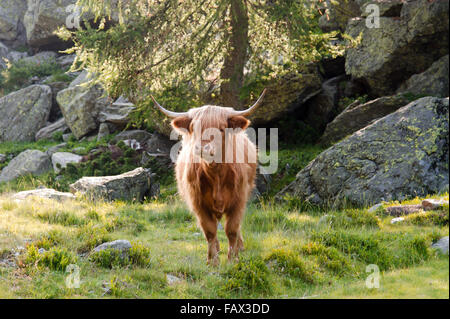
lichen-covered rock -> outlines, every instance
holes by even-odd
[[[418,95],[427,95],[439,97],[449,97],[449,55],[445,55],[433,63],[426,71],[412,76],[400,86],[397,92],[406,92]]]
[[[22,20],[24,13],[26,9],[26,0],[0,0],[0,40],[13,41],[17,39],[20,35],[23,27],[22,24]]]
[[[57,37],[54,33],[58,28],[65,25],[67,17],[74,12],[67,11],[68,6],[76,3],[76,0],[28,0],[28,6],[23,19],[28,43],[34,47],[53,47],[57,48],[61,47],[62,40]]]
[[[321,143],[328,144],[338,141],[347,136],[367,126],[374,121],[391,113],[411,102],[406,96],[400,94],[398,95],[382,97],[359,105],[351,104],[331,122],[327,125],[324,133],[321,138]]]
[[[4,97],[0,98],[0,142],[7,141],[34,141],[35,135],[47,122],[51,107],[51,100],[52,96],[50,87],[43,85],[33,85],[12,93]]]
[[[53,189],[45,188],[41,188],[39,189],[19,192],[13,195],[12,198],[18,200],[24,200],[28,198],[29,197],[37,197],[57,200],[59,201],[69,199],[75,199],[75,196],[73,194],[66,192],[60,192]]]
[[[296,75],[291,74],[275,80],[271,83],[267,84],[267,92],[261,104],[255,112],[250,117],[251,122],[256,125],[262,125],[277,119],[295,110],[301,106],[312,97],[318,94],[321,89],[321,78],[318,70],[314,68],[304,73]]]
[[[449,98],[426,97],[417,100],[384,117],[324,151],[297,174],[296,179],[277,195],[278,200],[287,195],[319,205],[350,203],[358,205],[366,205],[384,200],[401,200],[408,197],[424,195],[448,190],[449,180],[449,168],[448,164],[449,146]]]
[[[362,32],[362,39],[360,44],[353,48],[348,49],[346,55],[346,73],[363,82],[374,96],[382,96],[394,93],[400,84],[414,74],[425,71],[435,61],[444,55],[448,54],[449,26],[448,19],[449,2],[445,0],[430,1],[426,0],[418,0],[404,3],[401,9],[400,17],[379,17],[380,27],[367,28],[365,18],[354,18],[349,21],[346,31],[350,36],[357,37]]]
[[[441,239],[432,245],[432,248],[438,249],[442,254],[449,254],[449,236],[448,236],[441,238]]]
[[[129,140],[133,139],[138,141],[138,142],[142,144],[143,143],[151,138],[152,138],[152,134],[146,131],[142,130],[131,130],[127,131],[124,131],[118,134],[113,138],[111,142],[114,143],[125,140]]]
[[[325,32],[329,32],[335,30],[345,31],[346,26],[347,22],[350,18],[359,16],[361,13],[360,6],[357,0],[348,0],[344,1],[326,1],[326,7],[325,14],[320,17],[319,22],[319,27]]]
[[[59,173],[62,168],[66,168],[68,163],[77,163],[81,162],[82,158],[82,156],[75,154],[67,152],[56,152],[51,156],[54,172]]]
[[[104,111],[100,112],[99,117],[99,122],[107,122],[122,125],[124,125],[128,123],[130,119],[130,113],[135,109],[134,105],[127,100],[121,97],[111,105],[107,107]]]
[[[132,247],[131,243],[127,240],[114,240],[116,241],[107,242],[97,246],[93,249],[93,252],[99,252],[105,250],[110,250],[108,249],[116,250],[120,251],[122,254],[122,256],[125,256]]]
[[[93,200],[101,199],[110,200],[143,200],[144,196],[149,192],[151,184],[151,176],[150,171],[142,168],[136,168],[135,170],[119,175],[114,176],[92,177],[84,177],[69,186],[72,193],[78,192]]]
[[[45,173],[51,170],[52,168],[51,162],[49,156],[45,153],[38,150],[27,150],[14,157],[10,162],[0,173],[0,182],[10,181],[20,176],[27,175],[27,174],[38,175]]]
[[[72,132],[78,140],[93,131],[98,127],[99,123],[97,118],[99,113],[105,109],[108,104],[107,100],[104,96],[104,91],[98,84],[90,86],[85,82],[89,79],[84,71],[70,84],[68,88],[58,92],[56,99],[59,105],[66,122]]]

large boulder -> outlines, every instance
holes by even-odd
[[[402,92],[415,94],[426,95],[441,97],[449,97],[449,55],[446,55],[433,63],[427,70],[419,74],[416,74],[412,76],[400,86],[397,92]]]
[[[47,122],[50,112],[52,95],[50,87],[43,85],[33,85],[12,93],[4,97],[0,98],[0,142],[7,141],[34,141],[35,135]]]
[[[148,194],[151,186],[151,176],[150,171],[140,167],[132,171],[119,175],[114,176],[92,177],[84,177],[69,186],[72,193],[78,192],[93,200],[99,199],[110,200],[143,200],[144,196]]]
[[[88,78],[85,72],[83,72],[70,84],[68,88],[58,92],[56,99],[59,105],[66,122],[72,132],[77,139],[81,138],[98,128],[99,123],[98,118],[98,114],[106,108],[108,104],[107,99],[104,95],[104,91],[99,84],[91,85],[87,82]]]
[[[0,182],[10,181],[20,176],[27,175],[27,174],[38,175],[48,172],[52,169],[52,165],[49,156],[45,153],[38,150],[26,150],[11,160],[9,164],[1,171],[0,176]]]
[[[382,97],[362,104],[353,103],[350,105],[331,122],[327,125],[324,133],[321,138],[321,143],[328,144],[338,141],[351,134],[369,125],[374,121],[387,115],[395,111],[409,103],[410,101],[408,97],[402,94]]]
[[[324,2],[325,4],[325,14],[320,17],[319,22],[319,26],[324,32],[328,32],[336,30],[345,31],[346,26],[347,22],[350,18],[357,17],[361,14],[361,10],[357,0],[335,1],[330,1],[328,0]]]
[[[23,18],[26,8],[26,0],[0,0],[0,41],[7,41],[11,42],[19,38],[23,32],[23,26],[22,22]]]
[[[48,48],[59,48],[64,47],[62,40],[57,37],[54,32],[60,27],[66,25],[66,19],[74,12],[68,10],[68,6],[75,4],[78,0],[28,0],[28,7],[23,19],[28,43],[31,47]]]
[[[297,174],[296,179],[276,196],[280,199],[289,196],[320,205],[349,203],[361,206],[386,200],[401,200],[408,197],[421,196],[448,190],[449,180],[448,156],[449,152],[449,98],[424,97],[413,102],[386,116],[331,147],[322,153]]]
[[[346,57],[346,73],[365,84],[373,97],[393,94],[401,83],[414,74],[421,73],[430,67],[432,63],[449,52],[448,48],[449,32],[449,2],[445,0],[430,1],[426,0],[417,0],[403,3],[399,17],[389,17],[383,16],[379,18],[379,27],[370,28],[366,27],[366,18],[352,18],[347,25],[346,33],[355,38],[362,34],[361,44],[347,50]]]
[[[321,78],[318,70],[314,68],[304,73],[296,75],[290,74],[278,79],[273,80],[271,83],[267,84],[267,92],[261,104],[255,112],[249,117],[254,125],[262,125],[278,119],[287,114],[294,111],[303,105],[307,101],[321,91]]]

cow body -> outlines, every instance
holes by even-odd
[[[194,149],[199,140],[199,136],[194,133],[183,135],[182,147],[176,163],[176,176],[179,193],[189,206],[190,210],[194,212],[208,242],[208,263],[218,264],[219,243],[217,237],[218,222],[224,217],[225,219],[224,228],[229,241],[228,259],[238,258],[238,251],[243,248],[243,241],[240,229],[247,201],[253,189],[256,172],[256,163],[250,159],[256,159],[256,147],[248,138],[244,131],[229,133],[228,142],[223,138],[221,162],[209,162],[197,156]],[[215,106],[203,106],[205,107],[190,110],[189,115],[196,124],[201,125],[200,133],[209,128],[222,128],[227,126],[228,109]],[[243,152],[243,161],[237,163],[236,156],[238,152]],[[226,162],[227,155],[233,159],[231,163]]]
[[[208,243],[207,261],[214,265],[218,265],[219,242],[217,238],[217,232],[218,222],[225,217],[224,229],[229,241],[228,254],[228,260],[238,259],[239,250],[243,249],[243,241],[241,231],[241,225],[248,199],[254,187],[257,163],[257,152],[256,147],[245,134],[245,130],[251,122],[245,118],[253,113],[261,103],[266,91],[265,89],[256,102],[248,109],[241,111],[237,111],[231,108],[209,105],[191,109],[187,112],[175,112],[165,109],[152,97],[156,107],[167,116],[173,119],[171,123],[172,127],[182,135],[182,147],[176,162],[176,176],[179,193],[196,217]]]

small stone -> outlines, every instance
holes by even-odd
[[[19,192],[13,195],[12,198],[16,200],[21,201],[27,199],[28,197],[32,196],[57,200],[74,199],[76,198],[73,194],[65,192],[60,192],[53,189],[45,188],[40,188],[42,189],[38,189],[32,190]]]
[[[170,274],[166,274],[166,277],[168,285],[172,285],[182,282],[182,279]]]
[[[447,254],[448,256],[449,250],[449,236],[447,236],[442,238],[431,246],[434,248],[440,250],[443,254]]]
[[[422,208],[425,210],[434,210],[442,207],[446,204],[447,205],[449,205],[449,201],[443,200],[430,199],[426,199],[422,201]]]
[[[73,134],[71,133],[66,133],[68,134],[63,134],[62,137],[64,142],[68,142],[72,135],[73,137]]]
[[[51,156],[54,172],[59,173],[62,168],[66,168],[68,163],[77,163],[81,162],[82,158],[82,156],[75,154],[67,152],[56,152]]]
[[[387,213],[391,216],[395,216],[408,215],[419,211],[422,210],[422,205],[398,205],[400,206],[395,206],[387,207],[386,209]]]
[[[396,217],[398,218],[394,218],[391,220],[391,224],[394,224],[404,221],[405,218],[403,217]]]
[[[93,249],[94,252],[97,252],[109,249],[113,249],[116,250],[121,251],[124,256],[131,248],[131,243],[127,240],[114,240],[116,241],[108,242],[104,243],[98,246]]]
[[[101,123],[99,127],[99,129],[97,137],[97,141],[99,141],[104,137],[110,134],[110,130],[109,129],[108,124],[104,123]]]
[[[42,254],[46,252],[47,251],[43,248],[39,248],[38,251],[39,254]]]
[[[62,143],[51,147],[47,149],[46,154],[51,157],[53,154],[66,147],[67,145],[67,143]]]
[[[7,156],[3,154],[0,154],[0,163],[4,163],[7,159]]]

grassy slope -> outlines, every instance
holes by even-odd
[[[22,250],[16,260],[19,266],[15,268],[0,266],[0,297],[46,298],[109,297],[182,298],[251,297],[288,298],[312,297],[317,298],[419,298],[448,298],[448,256],[441,256],[427,248],[433,240],[448,234],[448,224],[443,226],[433,225],[389,224],[390,217],[382,217],[381,221],[363,210],[355,211],[327,212],[335,216],[332,222],[320,218],[323,212],[287,210],[286,206],[250,205],[243,227],[246,251],[242,253],[242,263],[232,265],[226,262],[227,241],[223,230],[218,233],[222,247],[220,268],[215,269],[205,265],[206,243],[190,213],[175,199],[168,199],[164,202],[155,201],[143,204],[117,203],[89,203],[77,200],[61,203],[40,199],[17,203],[5,195],[0,200],[0,245],[4,259],[12,255],[14,247],[34,244],[52,251],[52,246],[60,248],[75,258],[75,262],[81,269],[81,288],[71,289],[65,287],[66,272],[52,269],[50,265],[31,258],[30,249]],[[141,265],[123,265],[107,268],[100,266],[83,254],[99,242],[121,238],[137,243],[137,249],[148,248],[150,259]],[[372,290],[365,288],[365,266],[370,263],[379,264],[382,269],[381,289]],[[180,284],[168,285],[164,279],[167,273],[184,279]],[[334,236],[341,236],[337,245],[326,241]],[[314,256],[310,247],[319,248]],[[111,288],[105,296],[104,286]]]

